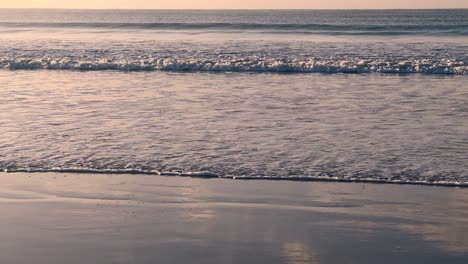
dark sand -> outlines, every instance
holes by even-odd
[[[212,179],[208,180],[187,178],[131,175],[32,174],[12,174],[0,173],[0,264],[100,263],[293,263],[468,263],[468,189],[441,187],[344,183],[250,181]]]

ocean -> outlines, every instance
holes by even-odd
[[[0,9],[0,169],[7,172],[55,172],[152,174],[245,179],[349,181],[365,182],[468,186],[468,10],[376,10],[368,11],[308,10],[216,11],[172,10],[82,10]]]

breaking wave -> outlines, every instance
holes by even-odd
[[[463,61],[450,60],[420,59],[363,59],[359,58],[351,59],[318,59],[314,58],[294,59],[280,59],[279,58],[255,57],[209,59],[205,58],[186,58],[182,59],[162,58],[136,59],[101,59],[87,60],[64,58],[0,58],[0,69],[19,70],[66,70],[89,71],[111,70],[118,71],[163,71],[186,72],[247,72],[300,73],[399,73],[408,74],[412,73],[433,74],[456,74],[463,75],[468,73],[468,65]]]

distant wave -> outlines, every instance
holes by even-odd
[[[69,28],[124,29],[155,30],[239,30],[266,31],[269,33],[301,33],[324,34],[377,35],[414,34],[429,34],[468,35],[468,24],[462,24],[440,25],[436,24],[418,25],[410,24],[394,25],[344,24],[308,24],[290,23],[284,24],[274,23],[270,24],[250,23],[105,23],[71,22],[61,23],[39,22],[35,23],[31,22],[0,22],[0,27],[17,28]]]
[[[120,174],[143,175],[166,176],[172,176],[198,178],[209,179],[217,178],[237,180],[259,180],[282,181],[310,181],[333,182],[348,182],[361,183],[415,185],[443,186],[450,187],[464,187],[468,188],[468,182],[454,180],[441,178],[442,179],[425,179],[414,175],[410,178],[400,177],[389,178],[377,177],[368,177],[368,175],[350,177],[328,176],[243,176],[221,175],[214,173],[205,171],[197,172],[162,171],[152,170],[122,169],[123,170],[113,169],[94,169],[72,168],[33,169],[20,169],[3,169],[3,172],[8,173],[55,173],[100,174]]]
[[[168,58],[157,58],[138,60],[129,58],[120,60],[101,58],[94,60],[82,60],[78,59],[41,57],[35,58],[0,58],[0,69],[19,70],[62,70],[95,71],[107,70],[122,71],[163,71],[186,72],[248,72],[297,73],[401,73],[408,74],[412,73],[433,74],[456,74],[463,75],[468,74],[468,66],[463,61],[422,59],[402,60],[394,59],[338,59],[287,59],[256,57],[228,58],[219,59],[199,58],[174,59]]]

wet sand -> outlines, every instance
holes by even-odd
[[[468,263],[468,189],[439,187],[350,183],[251,181],[132,175],[49,174],[14,174],[0,173],[0,263],[16,264],[31,263],[39,264],[64,263],[260,263]]]

